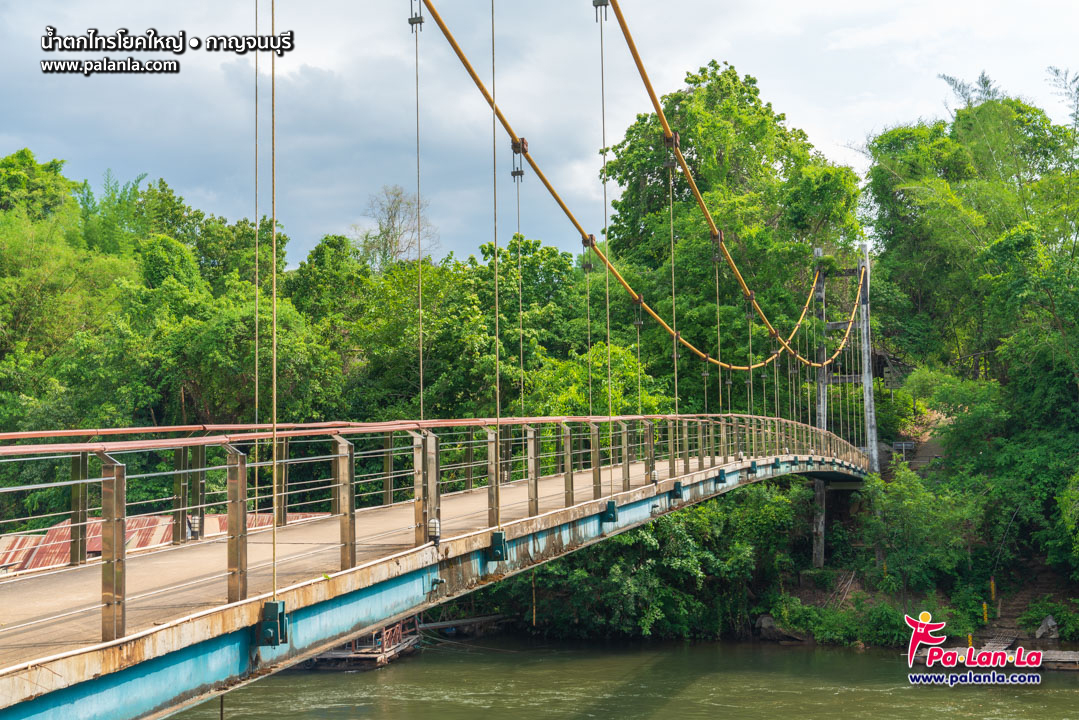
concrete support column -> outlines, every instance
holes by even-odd
[[[716,420],[707,420],[708,425],[709,445],[709,454],[710,458],[709,467],[715,467],[717,463],[716,427]]]
[[[227,598],[229,603],[237,602],[247,599],[247,480],[246,455],[232,446],[225,446],[227,453],[227,558],[228,565]]]
[[[106,642],[126,636],[126,467],[102,451],[98,455],[102,465],[102,640]]]
[[[205,537],[206,483],[206,445],[190,447],[189,460],[189,480],[191,501],[189,507],[189,515],[192,526],[192,538],[197,540]]]
[[[280,527],[287,525],[287,514],[289,498],[288,485],[288,466],[286,462],[289,454],[289,443],[288,438],[279,438],[277,444],[277,461],[275,469],[277,495],[276,514],[275,523]]]
[[[425,529],[427,541],[432,541],[441,535],[441,512],[440,508],[441,492],[440,438],[432,432],[426,431],[426,449],[424,507],[426,524]]]
[[[568,507],[575,505],[574,473],[572,452],[573,454],[572,429],[567,423],[560,423],[558,431],[561,439],[561,461],[564,477],[564,505]]]
[[[466,475],[465,482],[465,489],[469,490],[473,489],[474,479],[474,444],[474,435],[473,430],[469,428],[467,435],[465,454]]]
[[[628,423],[620,420],[621,440],[622,490],[627,491],[631,489],[631,484],[630,435]]]
[[[603,497],[601,468],[600,437],[600,428],[598,423],[589,423],[590,433],[591,468],[593,481],[593,491],[595,500]]]
[[[425,501],[426,489],[427,440],[426,431],[410,431],[409,434],[412,438],[413,460],[413,497],[414,519],[414,545],[419,546],[427,542],[427,510]]]
[[[355,484],[354,486],[355,471],[354,445],[343,437],[334,436],[337,457],[334,460],[333,469],[336,503],[339,509],[340,517],[339,533],[341,546],[341,569],[346,570],[356,566],[356,559]]]
[[[186,530],[188,487],[188,447],[178,447],[173,452],[173,486],[172,545],[178,545],[184,543],[187,536]]]
[[[721,418],[719,422],[721,457],[721,463],[725,464],[729,462],[728,431],[728,421]]]
[[[815,568],[820,568],[824,566],[825,547],[826,492],[824,480],[814,479],[814,496],[815,508],[812,528],[813,534],[812,563]]]
[[[688,475],[691,471],[690,467],[689,436],[689,421],[684,419],[681,424],[682,429],[680,441],[680,450],[683,462],[683,474]]]
[[[70,505],[71,511],[70,528],[69,565],[75,565],[85,564],[87,559],[86,546],[87,542],[88,502],[88,453],[82,452],[71,457],[71,479],[73,483],[70,487]]]
[[[667,425],[667,438],[669,461],[669,478],[677,477],[677,457],[678,453],[677,430],[677,422],[668,418]]]
[[[524,425],[526,448],[526,470],[528,490],[528,515],[533,516],[539,515],[539,490],[538,483],[540,474],[539,461],[540,450],[538,433],[536,427],[529,425]]]
[[[492,527],[500,526],[500,505],[499,438],[498,427],[486,427],[487,441],[488,487],[488,525]]]
[[[645,442],[646,446],[645,451],[645,461],[646,481],[653,483],[657,481],[656,466],[655,441],[655,424],[651,421],[645,420]]]
[[[877,424],[874,392],[870,326],[870,302],[869,298],[870,282],[870,270],[868,246],[862,245],[864,256],[859,268],[865,267],[865,287],[862,294],[860,313],[860,326],[862,341],[861,353],[862,361],[862,379],[865,426],[866,450],[869,458],[870,472],[880,472],[880,462],[877,438]]]
[[[704,441],[704,426],[705,420],[699,420],[696,422],[697,428],[697,446],[698,470],[703,470],[705,466],[706,447]]]
[[[393,452],[393,432],[387,432],[383,441],[382,459],[383,465],[383,505],[390,505],[394,503]]]

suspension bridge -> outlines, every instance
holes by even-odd
[[[795,327],[787,333],[775,328],[731,256],[652,86],[618,0],[594,0],[601,37],[607,9],[612,10],[663,130],[669,191],[678,172],[704,214],[715,249],[717,316],[715,355],[678,333],[675,278],[672,264],[670,320],[662,316],[626,281],[613,260],[568,208],[495,101],[492,9],[492,83],[488,89],[430,0],[414,0],[410,24],[416,38],[418,107],[419,30],[428,17],[434,21],[492,111],[492,155],[497,157],[498,125],[510,137],[516,181],[527,164],[580,235],[584,252],[604,267],[609,352],[611,278],[636,305],[640,322],[654,322],[670,336],[674,367],[674,413],[615,415],[608,396],[608,413],[561,417],[504,417],[496,355],[494,418],[423,418],[423,334],[417,349],[421,391],[420,418],[378,423],[278,423],[275,341],[270,423],[76,429],[0,433],[0,461],[19,481],[0,490],[0,716],[7,718],[146,718],[166,716],[324,652],[372,630],[749,483],[792,474],[805,476],[815,489],[814,564],[824,563],[827,491],[856,489],[867,474],[878,469],[869,320],[869,255],[839,276],[852,279],[851,306],[830,322],[824,304],[825,273],[818,269]],[[724,362],[719,307],[719,264],[726,264],[745,299],[748,324],[756,318],[770,335],[772,350],[758,361]],[[745,372],[748,414],[678,412],[678,354],[687,351],[718,373],[718,409],[729,408],[734,376]],[[761,382],[764,413],[753,415],[756,372],[772,368],[772,391]],[[797,386],[788,368],[786,404],[779,401],[779,358],[798,365]],[[860,403],[845,393],[835,402],[833,387],[860,384]],[[63,499],[65,511],[41,512],[45,496]],[[810,341],[805,336],[809,317],[823,330]],[[495,278],[497,300],[498,229],[495,214]],[[276,270],[271,324],[276,339]],[[416,300],[422,323],[422,273]],[[417,119],[417,192],[419,196],[419,125]]]

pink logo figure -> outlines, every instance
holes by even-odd
[[[913,663],[916,652],[922,644],[931,645],[939,645],[945,641],[946,637],[942,636],[938,637],[931,633],[941,630],[946,624],[945,622],[933,623],[931,614],[926,611],[922,611],[917,620],[909,616],[905,616],[905,623],[913,629],[908,650],[908,666],[913,668]]]

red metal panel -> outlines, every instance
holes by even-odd
[[[28,561],[32,559],[45,537],[44,535],[9,535],[0,537],[0,574],[12,573],[24,569]]]

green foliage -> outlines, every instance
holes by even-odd
[[[475,603],[485,610],[531,617],[534,578],[537,622],[546,634],[558,637],[607,637],[707,638],[748,633],[750,600],[754,592],[773,586],[792,565],[791,555],[800,550],[809,530],[804,521],[813,494],[797,481],[787,486],[779,484],[756,484],[689,509],[663,516],[643,527],[611,538],[607,541],[536,569],[534,573],[516,576],[477,593]]]
[[[852,169],[830,163],[812,148],[804,132],[795,128],[765,100],[753,76],[740,76],[732,66],[713,62],[686,76],[686,86],[663,97],[665,114],[680,137],[680,148],[739,268],[779,332],[793,328],[813,281],[813,247],[825,249],[824,268],[853,267],[852,245],[862,236],[857,216],[858,180]],[[718,294],[714,243],[697,203],[680,172],[673,175],[673,258],[669,176],[663,164],[668,155],[657,116],[641,114],[613,147],[606,174],[621,187],[605,246],[621,272],[667,322],[676,315],[680,335],[712,355],[741,364],[748,359],[751,332],[754,362],[771,353],[775,341],[757,319],[747,328],[744,299],[733,275],[721,259],[718,263]],[[679,356],[679,410],[695,412],[727,406],[736,411],[749,410],[743,375],[713,372],[702,382],[700,361],[684,350]],[[639,338],[645,370],[673,390],[672,341],[664,329],[647,320]],[[612,303],[612,344],[630,347],[638,343],[633,331],[633,306],[623,297]],[[764,412],[764,399],[775,400],[772,369],[752,374],[756,412]],[[829,308],[850,307],[849,286],[831,284]],[[605,285],[598,272],[591,282],[591,307],[603,307]],[[788,383],[782,380],[779,406],[788,404]],[[823,335],[813,320],[808,331]],[[788,371],[784,360],[779,368],[781,377]],[[672,270],[676,299],[672,300]]]
[[[932,488],[905,465],[897,465],[891,482],[884,482],[877,474],[868,477],[860,494],[865,503],[861,521],[862,540],[869,546],[882,552],[890,572],[899,576],[904,597],[908,589],[930,590],[943,580],[953,575],[966,554],[980,509],[977,499],[965,494],[954,493],[942,488]],[[883,576],[883,567],[877,571]]]
[[[1074,641],[1079,640],[1079,599],[1070,599],[1066,601],[1056,601],[1048,594],[1039,599],[1030,602],[1026,611],[1020,615],[1017,622],[1020,628],[1032,633],[1037,630],[1046,616],[1052,615],[1057,624],[1060,639],[1067,641]]]
[[[803,603],[799,598],[786,594],[779,594],[772,602],[768,609],[780,628],[802,634],[810,635],[820,644],[851,645],[859,642],[869,646],[901,646],[909,640],[910,632],[903,618],[903,611],[884,601],[870,602],[862,592],[852,595],[851,607],[838,608],[830,606],[822,607]]]
[[[30,149],[25,148],[0,160],[0,212],[21,208],[31,220],[44,220],[63,208],[73,205],[71,193],[76,185],[62,175],[63,161],[55,159],[39,165]]]

